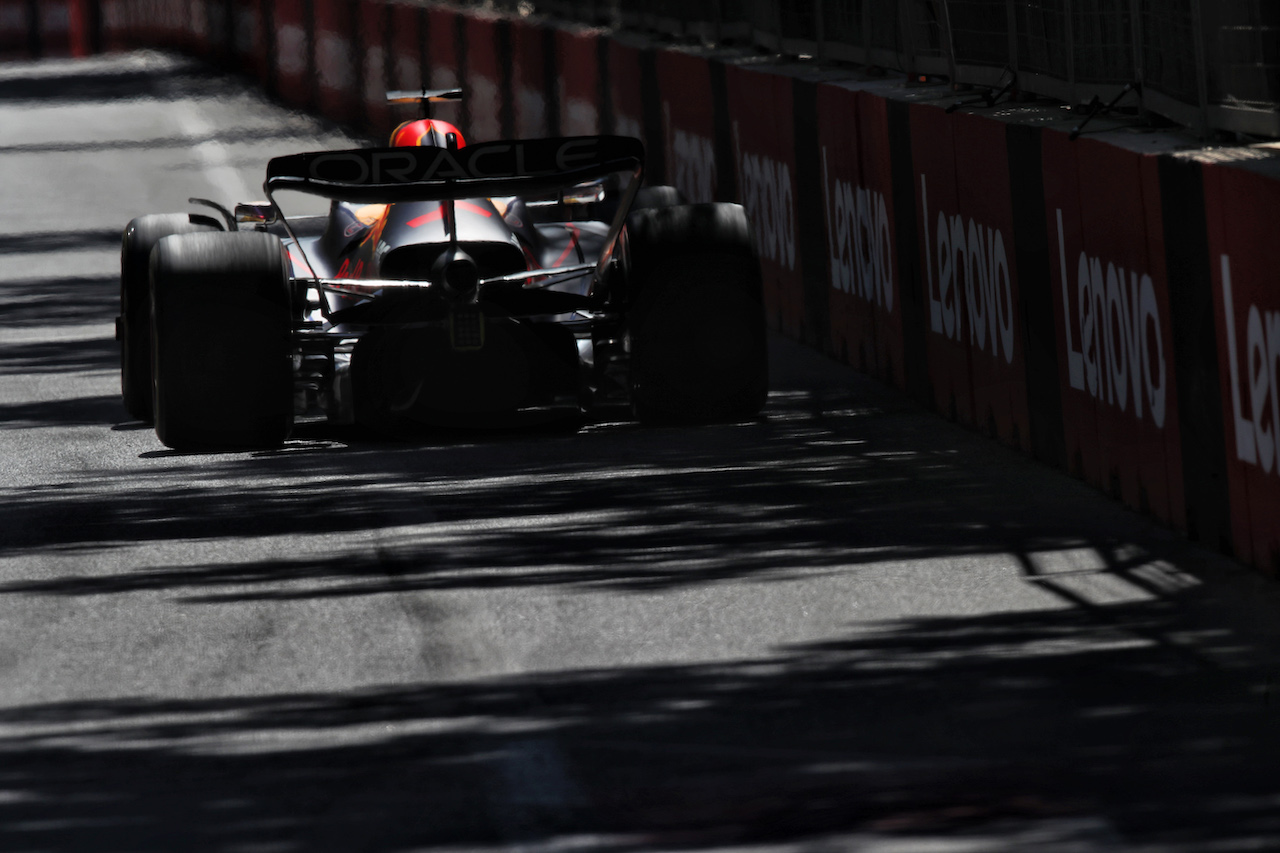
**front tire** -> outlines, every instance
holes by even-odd
[[[283,443],[291,431],[293,411],[293,353],[288,266],[280,239],[258,232],[172,235],[159,241],[152,255],[152,327],[155,427],[162,443],[179,450],[225,450],[275,447]]]

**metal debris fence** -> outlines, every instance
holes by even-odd
[[[536,10],[587,23],[618,25],[716,44],[749,43],[769,51],[871,65],[906,73],[944,76],[960,84],[999,87],[1016,75],[1016,88],[1074,104],[1112,100],[1131,87],[1122,103],[1158,114],[1208,135],[1213,129],[1280,138],[1280,3],[1275,0],[798,0],[533,0]]]

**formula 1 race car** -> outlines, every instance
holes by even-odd
[[[425,118],[398,127],[390,147],[295,154],[270,160],[264,185],[267,201],[226,207],[194,198],[222,215],[162,214],[135,218],[123,233],[122,308],[116,331],[122,343],[122,397],[131,416],[154,424],[161,442],[178,450],[277,447],[290,435],[295,418],[322,415],[332,422],[395,432],[414,425],[485,426],[603,406],[627,406],[641,422],[700,422],[753,416],[767,396],[767,351],[760,268],[743,208],[732,204],[684,204],[672,187],[643,187],[643,146],[636,139],[608,136],[498,141],[467,146],[449,123]],[[285,218],[275,197],[288,190],[329,199],[329,213]],[[458,92],[393,94],[426,102]]]

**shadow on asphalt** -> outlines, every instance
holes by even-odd
[[[0,750],[0,848],[7,850],[157,850],[258,850],[457,849],[523,843],[522,849],[642,850],[752,844],[801,845],[784,849],[1112,850],[1120,838],[1149,850],[1241,849],[1260,839],[1280,839],[1280,810],[1275,809],[1276,718],[1214,668],[1129,639],[1132,633],[1162,633],[1179,625],[1176,601],[1114,607],[1102,623],[1076,610],[913,620],[873,626],[843,639],[776,650],[769,658],[713,665],[657,666],[549,673],[452,685],[410,684],[351,691],[194,700],[125,700],[18,707],[0,713],[6,735]],[[1216,641],[1228,661],[1244,653],[1223,636]]]
[[[4,300],[4,309],[0,314],[0,330],[47,326],[71,326],[81,323],[109,323],[119,312],[120,289],[119,274],[113,275],[0,281],[0,295]],[[6,342],[0,335],[0,358],[14,364],[24,358],[31,345],[28,341],[18,344]],[[96,248],[118,248],[121,241],[118,231],[108,247],[105,242]],[[103,363],[114,362],[118,367],[118,351],[102,357]],[[56,350],[60,342],[50,341],[47,346]]]
[[[847,636],[779,649],[756,661],[545,673],[448,685],[414,684],[342,692],[201,700],[125,700],[14,707],[0,715],[0,850],[133,849],[213,849],[334,850],[526,844],[535,849],[697,849],[732,844],[798,844],[825,850],[944,836],[986,850],[1106,849],[1118,839],[1160,850],[1203,850],[1280,838],[1274,769],[1279,761],[1275,653],[1214,618],[1197,551],[1155,528],[1135,539],[1133,514],[1101,504],[1087,487],[1048,471],[1028,477],[1026,459],[928,416],[893,392],[862,382],[857,399],[848,389],[777,387],[763,419],[739,425],[654,429],[604,420],[579,430],[377,443],[313,425],[278,453],[170,457],[166,466],[106,489],[87,480],[6,492],[0,557],[16,557],[144,543],[347,531],[355,544],[321,556],[133,568],[125,572],[7,581],[0,596],[69,597],[157,593],[184,607],[441,591],[533,588],[642,594],[717,584],[772,583],[867,570],[892,561],[1012,555],[1026,577],[1072,606],[1061,609],[857,624]],[[1085,550],[1099,563],[1087,573],[1121,579],[1145,600],[1093,605],[1040,563],[1045,554]],[[112,429],[119,401],[91,398],[45,414]],[[376,550],[359,533],[382,536]]]
[[[1007,557],[1012,571],[1056,596],[1062,608],[856,623],[820,642],[778,647],[759,659],[544,672],[450,684],[412,683],[342,691],[210,698],[76,701],[0,708],[0,850],[345,850],[526,845],[528,849],[637,850],[759,845],[816,850],[1095,850],[1130,844],[1154,851],[1280,847],[1280,695],[1275,648],[1223,617],[1204,578],[1216,561],[1101,499],[1090,489],[927,415],[896,393],[841,373],[837,382],[780,380],[763,419],[739,425],[654,429],[601,419],[570,435],[548,430],[382,443],[311,425],[277,453],[149,457],[125,476],[105,467],[74,479],[0,490],[0,556],[9,566],[0,596],[36,607],[44,600],[93,597],[105,609],[126,594],[150,593],[159,607],[204,608],[438,591],[521,589],[635,595],[879,571],[888,563],[947,558],[956,572]],[[42,558],[138,545],[347,533],[352,547],[275,559],[156,565],[48,576]],[[115,278],[0,283],[2,330],[108,323],[118,308]],[[99,427],[114,441],[136,441],[116,394],[0,405],[0,429]],[[0,344],[0,371],[34,375],[116,369],[116,343],[103,337]],[[185,87],[127,74],[0,84],[0,99],[157,97]],[[1047,570],[1045,555],[1088,554],[1088,575],[1123,583],[1141,599],[1098,604],[1073,592],[1070,573]],[[111,234],[95,230],[69,242],[106,248]],[[42,250],[65,248],[61,235],[42,235]]]
[[[50,65],[38,63],[14,63],[0,78],[0,102],[31,102],[38,105],[102,104],[143,99],[167,101],[198,96],[206,97],[239,94],[244,90],[243,82],[202,63],[157,53],[146,52],[133,55],[140,58],[113,66],[100,61],[91,64],[62,62]]]

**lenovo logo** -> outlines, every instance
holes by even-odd
[[[1261,311],[1256,304],[1249,304],[1244,332],[1243,366],[1240,361],[1229,256],[1224,254],[1220,257],[1228,366],[1237,460],[1260,467],[1265,474],[1280,469],[1280,311]]]
[[[742,152],[738,123],[733,124],[733,134],[742,203],[752,223],[758,247],[762,256],[789,270],[794,270],[796,265],[796,226],[791,173],[788,166],[766,156]]]
[[[833,289],[860,297],[869,303],[878,305],[892,312],[894,307],[894,278],[891,227],[886,200],[883,194],[833,177],[828,168],[827,147],[821,148],[829,259]]]
[[[1005,239],[1002,231],[957,214],[949,216],[939,209],[931,241],[926,176],[920,176],[923,217],[923,231],[931,331],[956,342],[963,341],[965,321],[967,316],[969,345],[985,353],[989,336],[993,356],[1003,355],[1005,362],[1011,364],[1014,356],[1015,322],[1011,275]]]
[[[1058,243],[1069,385],[1124,412],[1132,401],[1134,417],[1143,418],[1145,407],[1156,427],[1164,427],[1167,392],[1167,369],[1164,357],[1163,330],[1151,275],[1125,269],[1082,252],[1078,254],[1073,302],[1068,270],[1061,209],[1057,211]],[[1073,336],[1072,307],[1079,319],[1080,337]]]

